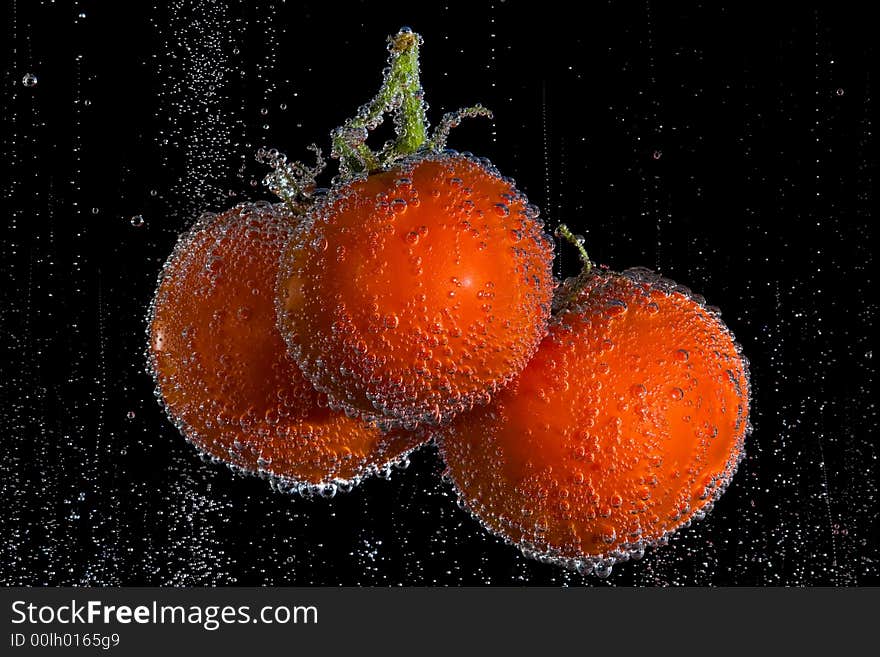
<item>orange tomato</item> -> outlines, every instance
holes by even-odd
[[[388,170],[341,185],[316,207],[283,254],[279,290],[279,325],[298,364],[315,387],[328,395],[332,405],[390,427],[414,427],[423,423],[438,424],[490,398],[525,366],[545,334],[553,288],[551,246],[525,197],[488,165],[462,155],[442,153],[399,163]]]
[[[727,486],[741,457],[748,424],[749,391],[746,361],[719,316],[686,290],[640,269],[622,273],[592,273],[578,292],[571,278],[559,292],[573,296],[551,323],[550,332],[525,370],[491,405],[456,419],[439,437],[449,474],[466,506],[491,531],[520,546],[527,553],[577,568],[607,573],[611,562],[641,553],[695,517],[700,517]]]
[[[167,412],[182,432],[200,451],[245,471],[268,475],[285,484],[321,485],[324,492],[334,492],[334,481],[354,481],[402,457],[421,442],[417,436],[400,432],[386,433],[328,408],[324,396],[314,391],[289,356],[276,326],[275,297],[279,255],[299,219],[279,205],[258,204],[237,207],[219,215],[207,215],[180,239],[162,272],[149,317],[149,364]]]

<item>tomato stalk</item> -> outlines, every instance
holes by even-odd
[[[579,256],[583,266],[582,273],[588,273],[593,269],[593,264],[585,248],[585,239],[581,236],[574,235],[566,224],[560,224],[556,230],[556,234],[566,240],[578,250]]]
[[[419,72],[419,48],[421,37],[408,28],[402,28],[395,36],[389,37],[389,65],[379,91],[376,96],[358,110],[355,116],[333,131],[331,137],[332,147],[331,156],[339,158],[342,176],[378,169],[390,160],[400,156],[415,153],[427,142],[427,118]],[[397,136],[396,140],[387,144],[379,154],[373,153],[366,144],[369,131],[379,126],[385,114],[394,111]]]
[[[569,306],[578,295],[592,275],[594,266],[584,246],[585,240],[582,236],[576,235],[570,230],[566,224],[560,224],[555,231],[556,236],[561,238],[568,242],[577,249],[582,265],[581,271],[575,278],[565,282],[558,290],[556,297],[553,302],[553,309],[554,313],[567,310]]]
[[[450,131],[466,118],[479,117],[492,118],[492,112],[479,104],[445,114],[429,139],[424,93],[420,79],[419,49],[423,38],[405,26],[396,34],[388,38],[389,59],[380,88],[375,97],[360,107],[356,114],[331,133],[331,156],[339,161],[340,174],[334,181],[344,183],[356,176],[387,168],[397,160],[427,149],[437,151],[444,150]],[[317,188],[316,179],[323,169],[324,162],[317,147],[311,147],[317,153],[318,163],[312,168],[297,162],[288,162],[287,158],[275,150],[260,149],[257,160],[268,165],[274,170],[265,179],[266,184],[293,209],[302,209],[312,202],[312,192]],[[366,143],[370,132],[382,124],[386,114],[393,114],[396,137],[384,145],[380,152],[374,152]]]
[[[317,178],[326,166],[320,148],[313,144],[307,148],[314,152],[316,157],[316,165],[309,167],[299,161],[289,162],[286,156],[275,149],[260,148],[256,156],[257,161],[269,165],[273,170],[264,177],[264,184],[270,188],[272,192],[279,196],[294,213],[299,213],[311,204],[317,185]]]
[[[390,40],[392,56],[392,85],[397,86],[400,99],[400,106],[396,116],[397,130],[397,138],[392,148],[392,154],[403,155],[415,153],[426,143],[428,124],[423,90],[420,82],[419,49],[421,37],[404,27],[397,35]]]
[[[339,160],[343,179],[362,172],[370,172],[387,167],[400,158],[415,154],[424,149],[443,150],[450,132],[465,118],[478,117],[492,117],[492,113],[480,104],[445,114],[429,140],[424,92],[420,80],[419,48],[422,42],[420,35],[405,27],[388,39],[389,60],[380,90],[374,98],[360,108],[356,115],[331,134],[332,148],[331,155]],[[387,113],[394,114],[396,138],[385,145],[380,152],[374,153],[366,144],[369,132],[379,126]]]
[[[442,118],[439,125],[435,129],[430,144],[431,148],[438,150],[443,150],[451,130],[459,125],[463,119],[467,118],[482,117],[493,119],[493,114],[491,111],[480,104],[476,105],[445,114]]]

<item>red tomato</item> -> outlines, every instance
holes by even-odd
[[[694,517],[700,517],[727,486],[741,457],[748,424],[749,391],[746,361],[719,316],[686,290],[641,270],[630,270],[621,274],[595,272],[551,324],[550,332],[523,373],[487,407],[459,417],[441,434],[440,443],[451,476],[465,505],[491,531],[520,546],[525,552],[585,570],[595,567],[606,574],[612,561],[640,555],[646,546],[659,542]]]
[[[330,484],[322,490],[332,492],[334,480],[355,480],[400,458],[419,444],[419,437],[401,432],[386,433],[328,408],[325,396],[315,392],[289,357],[276,325],[275,296],[279,254],[298,220],[280,205],[239,206],[219,215],[207,215],[181,238],[163,270],[149,317],[149,363],[168,414],[183,433],[200,451],[248,472],[267,474],[286,484]]]
[[[300,367],[316,388],[327,394],[333,406],[391,427],[441,423],[479,403],[484,403],[523,369],[545,334],[554,284],[551,270],[552,248],[525,197],[489,165],[458,154],[444,153],[398,163],[389,170],[341,185],[314,209],[281,258],[279,325]]]

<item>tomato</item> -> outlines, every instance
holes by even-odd
[[[398,162],[386,170],[341,184],[311,210],[303,227],[283,252],[279,285],[279,326],[298,364],[315,387],[328,395],[331,405],[391,427],[439,424],[489,398],[525,367],[546,332],[554,283],[551,270],[552,248],[533,209],[522,194],[486,162],[450,152],[428,154]]]
[[[462,416],[441,432],[439,443],[451,477],[465,506],[491,531],[520,546],[526,553],[587,571],[594,566],[607,573],[612,561],[640,555],[647,546],[662,541],[678,528],[705,513],[729,483],[741,456],[748,425],[749,393],[747,363],[720,317],[687,290],[636,268],[620,274],[595,271],[584,279],[571,279],[560,292],[571,297],[553,319],[548,335],[527,368],[491,405]]]
[[[417,436],[400,432],[386,433],[328,408],[325,396],[315,392],[289,357],[276,325],[275,295],[279,256],[299,220],[280,205],[241,205],[219,215],[205,215],[178,243],[163,270],[150,312],[148,357],[158,394],[172,420],[200,451],[244,471],[268,475],[286,484],[326,485],[323,490],[332,492],[334,480],[354,481],[402,457],[421,442]]]

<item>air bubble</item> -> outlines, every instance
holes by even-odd
[[[609,559],[607,560],[602,560],[596,563],[593,569],[593,573],[597,578],[606,579],[612,574],[613,566],[613,561]]]

